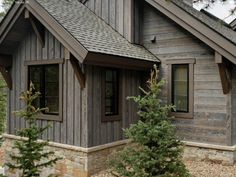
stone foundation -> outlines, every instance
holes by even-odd
[[[236,146],[227,146],[215,145],[200,143],[189,142],[185,142],[185,146],[184,151],[183,158],[187,160],[200,161],[207,161],[224,165],[234,165],[234,164],[236,161]]]
[[[59,177],[88,177],[101,171],[107,169],[107,162],[106,164],[107,159],[111,154],[120,150],[130,141],[124,140],[108,144],[90,148],[85,148],[67,145],[56,143],[50,142],[46,150],[50,148],[50,151],[54,151],[56,156],[64,158],[58,162],[53,169],[43,169],[42,177],[47,176],[50,174],[54,174]],[[5,162],[10,160],[9,155],[13,153],[18,153],[12,148],[13,146],[14,140],[18,139],[19,140],[20,138],[16,136],[5,134],[4,137],[5,139],[2,148],[3,152],[4,150],[4,155],[0,157],[0,162]],[[10,171],[5,168],[5,172],[8,177],[19,177],[21,172],[15,171]]]
[[[106,163],[107,159],[111,154],[116,152],[122,149],[126,146],[129,141],[128,140],[120,141],[108,144],[90,148],[84,148],[73,146],[50,142],[47,148],[55,152],[57,156],[64,158],[58,162],[53,169],[44,169],[41,175],[42,177],[47,176],[50,174],[54,174],[60,177],[88,177],[101,171],[106,169],[107,165]],[[185,147],[184,154],[183,158],[187,160],[203,161],[210,161],[216,163],[220,163],[226,165],[233,165],[236,160],[236,146],[224,146],[214,145],[199,143],[189,142],[185,142]],[[14,140],[21,138],[15,136],[4,134],[5,140],[2,147],[0,151],[0,166],[5,162],[10,160],[9,154],[16,153],[16,150],[13,150],[12,148]],[[7,169],[5,169],[6,175],[10,177],[18,177],[20,173],[16,171],[10,171]]]

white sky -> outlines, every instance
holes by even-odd
[[[219,2],[215,4],[211,7],[208,9],[206,10],[213,14],[219,18],[224,20],[228,23],[229,23],[234,19],[236,18],[236,15],[235,15],[228,17],[229,15],[229,10],[232,9],[235,5],[235,1],[233,0],[229,0],[225,3],[221,3]],[[194,7],[199,10],[200,9],[203,7],[203,4],[195,4]],[[2,11],[2,7],[0,6],[0,11]],[[2,0],[0,0],[0,4],[2,3]],[[227,17],[229,18],[226,18]]]

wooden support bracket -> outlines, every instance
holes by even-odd
[[[230,92],[231,88],[231,83],[229,77],[227,73],[227,68],[225,64],[226,63],[218,63],[219,72],[221,80],[222,87],[223,91],[224,94],[228,94]]]
[[[220,64],[218,63],[222,63],[222,59],[223,61],[222,56],[222,55],[215,51],[215,63]]]
[[[34,32],[39,40],[43,49],[44,45],[45,45],[45,29],[43,25],[26,9],[25,12],[25,19],[29,19],[29,20]]]
[[[219,69],[219,73],[220,75],[221,81],[223,92],[224,94],[228,94],[230,92],[231,88],[231,84],[229,76],[227,71],[227,67],[223,60],[223,58],[221,54],[215,51],[215,63],[217,63]]]
[[[79,66],[79,62],[71,53],[70,57],[70,61],[76,76],[79,82],[82,89],[85,88],[85,77],[84,72],[83,74],[80,64]]]
[[[0,54],[0,71],[9,89],[12,89],[12,79],[10,73],[10,71],[9,71],[12,66],[12,56],[10,55],[4,55]]]

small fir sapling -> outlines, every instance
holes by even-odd
[[[50,125],[43,127],[38,127],[36,123],[37,117],[41,112],[45,110],[45,108],[35,108],[34,102],[40,95],[40,93],[35,91],[34,85],[31,83],[28,91],[22,93],[20,99],[26,103],[26,107],[20,111],[16,111],[15,114],[22,118],[26,121],[27,126],[28,127],[17,131],[18,136],[22,137],[22,139],[15,142],[13,149],[16,149],[18,153],[16,154],[9,154],[12,161],[5,164],[9,169],[14,170],[20,170],[21,174],[21,177],[33,177],[40,176],[42,169],[47,167],[51,167],[56,164],[57,161],[61,159],[61,158],[55,156],[55,152],[51,151],[46,151],[45,148],[48,144],[48,141],[37,141],[42,135],[50,126]]]
[[[140,88],[142,95],[127,98],[134,101],[138,106],[138,111],[137,113],[140,119],[136,124],[132,124],[129,128],[125,129],[125,134],[132,142],[132,144],[123,150],[112,156],[109,161],[110,171],[113,176],[126,177],[189,177],[190,175],[182,161],[182,157],[183,145],[181,141],[177,139],[174,125],[171,124],[171,117],[169,117],[169,111],[174,108],[174,106],[168,105],[163,105],[160,97],[161,89],[165,82],[162,80],[158,82],[158,71],[155,65],[147,84],[147,90]]]

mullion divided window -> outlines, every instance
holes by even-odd
[[[59,115],[59,65],[57,64],[52,64],[50,65],[33,65],[29,66],[29,81],[32,81],[35,86],[35,90],[40,92],[41,94],[38,100],[35,101],[35,107],[46,108],[48,108],[48,110],[42,112],[43,114],[50,115]]]
[[[102,93],[102,121],[113,121],[120,120],[120,94],[121,96],[120,90],[120,86],[119,81],[120,83],[119,75],[119,71],[116,69],[111,68],[107,68],[103,70]]]

